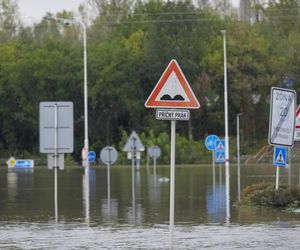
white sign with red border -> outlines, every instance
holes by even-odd
[[[295,127],[294,140],[296,141],[300,141],[300,107],[299,105],[296,111],[296,116]]]
[[[176,108],[195,109],[199,109],[200,105],[194,93],[185,77],[178,64],[176,60],[172,59],[156,85],[144,105],[148,108]]]

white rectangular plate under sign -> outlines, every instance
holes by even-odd
[[[163,109],[157,109],[156,112],[156,119],[161,120],[189,120],[190,116],[190,111],[188,110],[177,110],[171,109],[173,110]]]
[[[300,141],[300,130],[299,129],[295,129],[294,138],[295,141]]]
[[[274,145],[279,145],[283,146],[292,147],[294,143],[295,118],[296,112],[296,92],[293,90],[280,88],[272,87],[271,92],[270,112],[269,127],[269,144]]]

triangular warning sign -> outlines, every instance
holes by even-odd
[[[124,152],[139,151],[137,152],[143,151],[145,150],[144,146],[141,141],[139,137],[135,131],[133,131],[129,137],[123,149]]]
[[[200,105],[191,88],[183,73],[180,68],[176,60],[172,59],[156,85],[144,105],[149,108],[185,108],[196,109],[200,107]]]
[[[221,154],[219,154],[217,160],[218,161],[224,161],[225,160],[223,155]]]
[[[217,150],[221,150],[224,149],[223,143],[221,142],[220,141],[217,147]]]
[[[282,151],[280,150],[275,161],[278,163],[285,163],[285,161]]]

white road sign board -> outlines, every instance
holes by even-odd
[[[295,128],[294,140],[296,141],[300,141],[300,107],[299,105],[296,111],[296,115]]]
[[[296,91],[287,89],[272,87],[271,92],[270,112],[269,125],[269,144],[274,145],[279,145],[283,146],[292,147],[294,143],[295,120],[296,112]]]
[[[157,109],[156,112],[156,119],[161,120],[189,120],[190,116],[190,111],[188,110],[183,110],[161,109]]]

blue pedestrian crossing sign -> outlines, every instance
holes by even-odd
[[[224,151],[225,153],[225,140],[223,139],[219,139],[221,140],[216,140],[215,143],[215,150],[218,151]]]
[[[218,163],[225,163],[225,151],[215,151],[215,162]]]
[[[277,166],[286,166],[286,162],[287,158],[286,160],[287,155],[286,150],[287,152],[286,147],[275,147],[274,150],[274,165]]]

